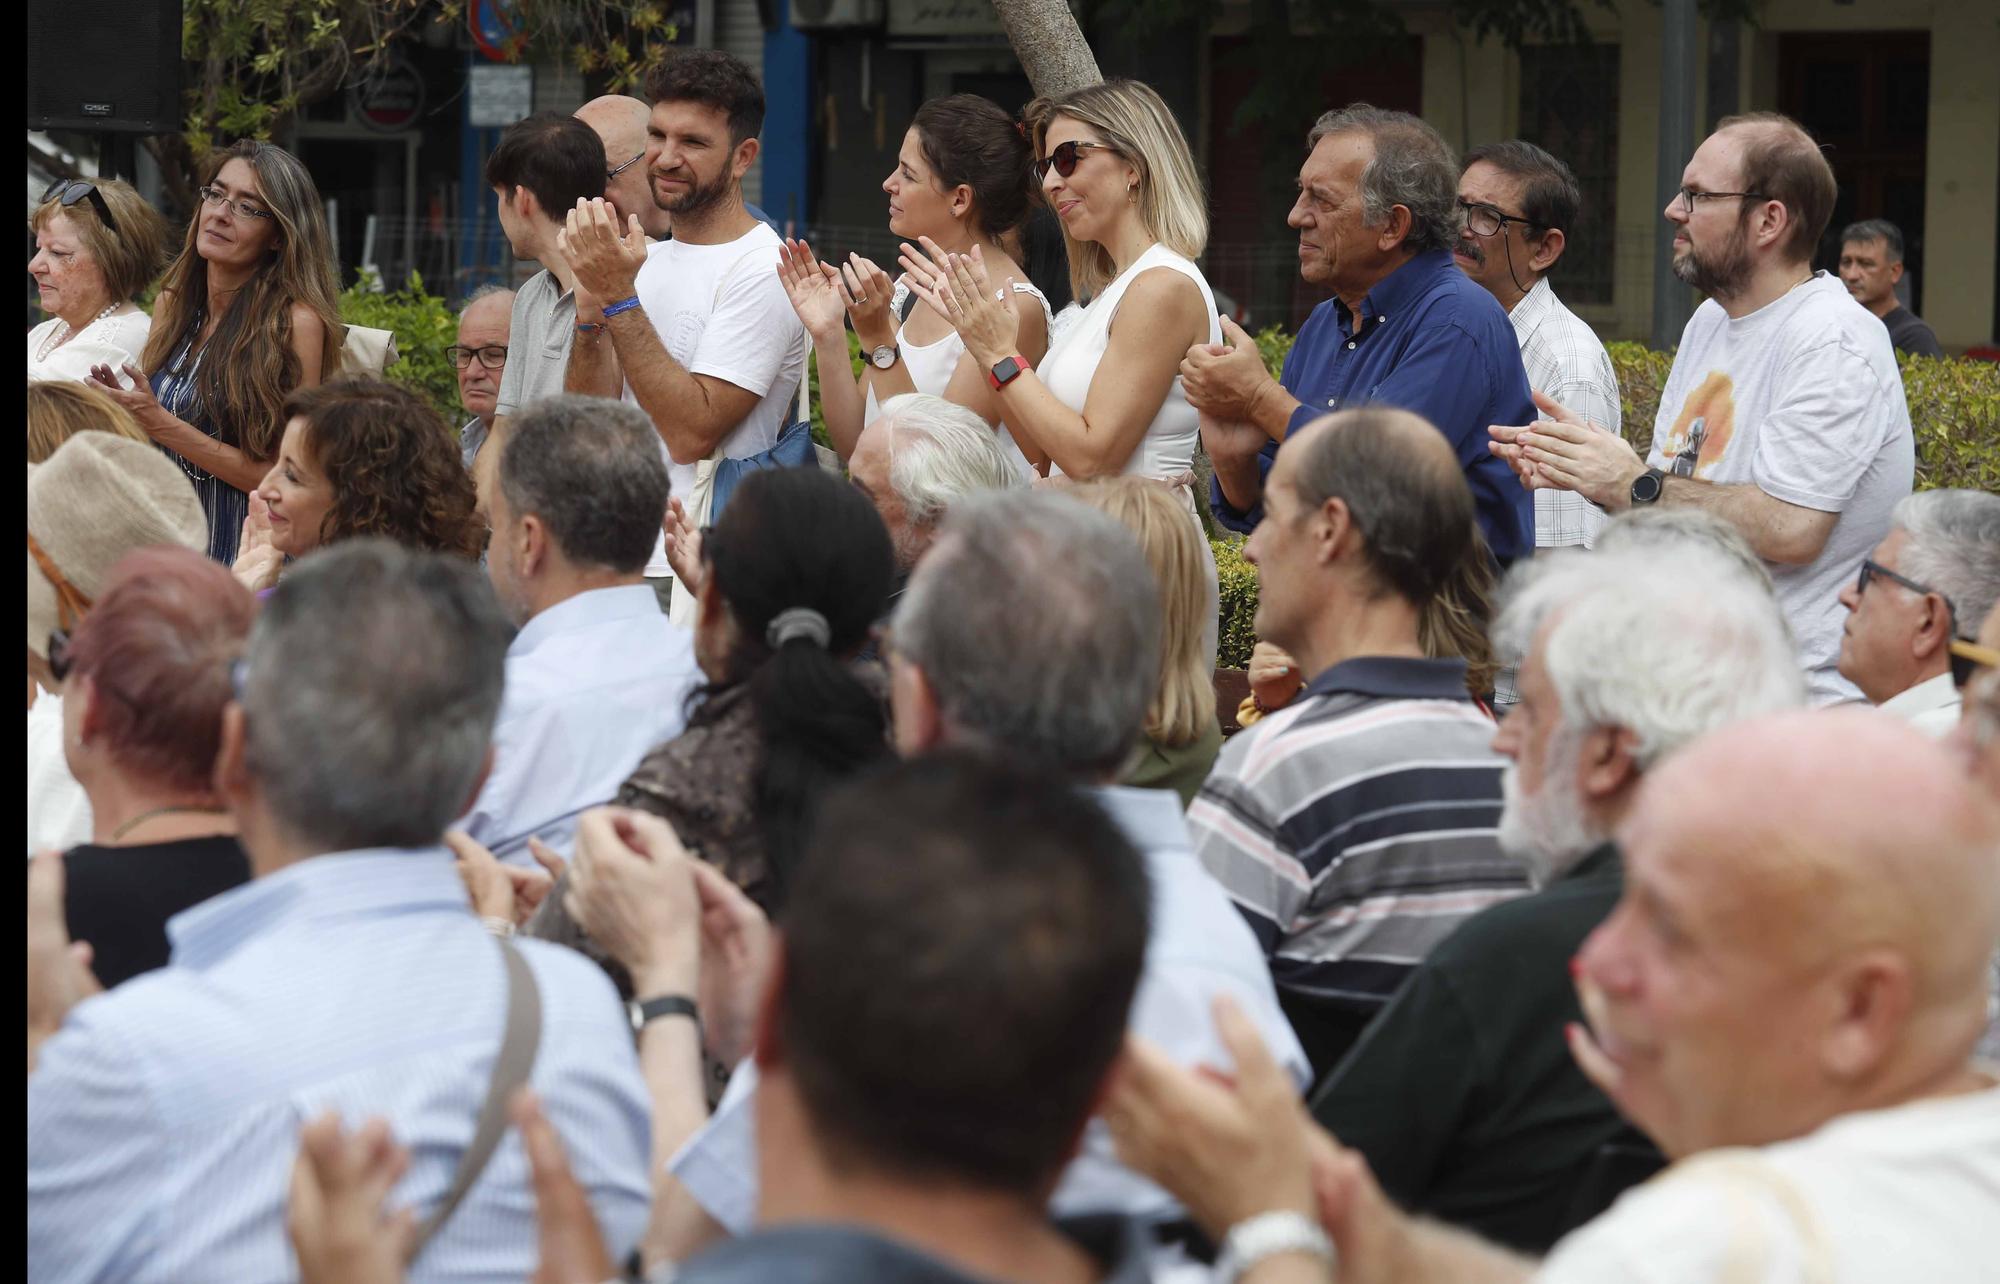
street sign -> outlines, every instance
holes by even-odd
[[[350,88],[350,102],[355,117],[368,128],[382,132],[397,132],[414,126],[424,106],[425,89],[421,76],[411,64],[399,56],[393,56]]]
[[[529,116],[533,109],[534,71],[531,65],[484,64],[471,66],[468,75],[468,124],[476,128],[504,127]]]

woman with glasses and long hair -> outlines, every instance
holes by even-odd
[[[37,248],[27,267],[37,286],[40,307],[50,318],[28,332],[27,379],[83,381],[98,364],[121,365],[137,362],[146,345],[152,318],[136,303],[165,260],[168,229],[164,219],[132,186],[120,180],[58,180],[45,191],[29,220]]]
[[[226,564],[234,562],[251,491],[269,471],[280,442],[286,397],[338,373],[345,330],[339,319],[334,255],[321,201],[311,176],[293,155],[273,145],[245,139],[214,156],[182,249],[166,273],[154,312],[152,332],[138,367],[99,365],[91,381],[125,406],[156,444],[169,452],[195,484],[209,521],[209,556]]]
[[[914,392],[942,396],[998,426],[1001,416],[995,390],[949,321],[927,310],[910,310],[908,285],[896,284],[873,262],[852,252],[840,266],[818,262],[805,241],[788,240],[777,268],[792,303],[812,340],[823,410],[830,441],[843,460],[851,454],[862,428],[891,396]],[[968,253],[977,247],[996,272],[1013,280],[1012,290],[1035,301],[1022,306],[1016,343],[1028,361],[1038,360],[1046,349],[1051,318],[1049,299],[1002,244],[1028,217],[1031,205],[1030,150],[1024,131],[999,105],[976,95],[958,93],[922,104],[903,139],[895,168],[881,186],[888,198],[890,231],[907,240],[925,239],[952,252]],[[865,362],[860,380],[852,376],[842,316],[851,316]]]
[[[1051,473],[1084,479],[1123,473],[1172,481],[1189,471],[1199,433],[1198,417],[1182,391],[1178,367],[1192,345],[1222,342],[1213,294],[1193,261],[1205,250],[1208,223],[1204,196],[1186,139],[1157,92],[1134,80],[1114,80],[1029,104],[1027,112],[1041,194],[1062,223],[1073,293],[1088,304],[1037,364],[1021,351],[1021,313],[1008,286],[1015,269],[989,259],[979,245],[961,253],[924,239],[900,257],[913,286],[936,314],[951,323],[992,387],[1003,418],[1021,449],[1048,457]],[[1183,486],[1181,498],[1192,516],[1192,492]]]

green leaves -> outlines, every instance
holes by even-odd
[[[446,350],[455,342],[457,321],[446,300],[427,293],[420,275],[413,271],[402,289],[378,293],[360,284],[340,295],[341,318],[345,323],[390,330],[395,334],[399,360],[387,368],[386,377],[426,397],[455,429],[467,416],[458,400],[457,377]]]

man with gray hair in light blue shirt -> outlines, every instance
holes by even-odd
[[[683,731],[687,696],[702,680],[690,633],[667,618],[642,573],[660,531],[668,497],[668,475],[650,422],[639,408],[609,399],[564,395],[537,402],[509,422],[488,499],[488,572],[502,608],[520,631],[507,649],[505,694],[493,736],[494,769],[461,827],[503,861],[526,865],[532,838],[567,856],[579,813],[608,801],[647,752]]]
[[[648,1218],[649,1107],[626,1016],[607,977],[583,956],[539,942],[499,945],[473,915],[442,833],[487,774],[508,630],[488,588],[463,561],[362,537],[306,558],[260,610],[223,719],[216,788],[234,814],[254,879],[169,921],[170,965],[69,1007],[44,1043],[31,1023],[27,1159],[28,1278],[42,1282],[276,1282],[299,1278],[285,1213],[302,1122],[333,1112],[350,1126],[380,1116],[410,1156],[392,1198],[425,1219],[442,1209],[472,1143],[520,1004],[539,999],[528,1081],[572,1149],[579,1179],[612,1252],[629,1252]],[[519,1136],[509,1131],[409,1268],[410,1280],[520,1282],[536,1270],[535,1193]],[[49,972],[76,965],[61,928],[59,867],[38,862],[29,928],[29,992],[46,994]]]

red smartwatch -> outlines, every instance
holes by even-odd
[[[1022,356],[1015,355],[1005,358],[993,366],[988,373],[989,382],[996,391],[1032,367]]]

